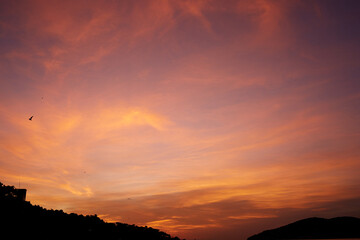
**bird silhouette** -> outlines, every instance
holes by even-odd
[[[33,117],[33,116],[32,115],[29,119],[31,122]]]

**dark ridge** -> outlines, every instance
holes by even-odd
[[[360,219],[355,217],[338,217],[329,219],[319,218],[314,217],[301,220],[295,222],[275,229],[265,231],[258,234],[252,236],[247,239],[250,240],[264,240],[287,239],[327,239],[350,238],[360,238]]]
[[[181,240],[177,237],[172,237],[168,234],[150,227],[141,227],[134,225],[130,225],[123,223],[106,223],[96,215],[88,215],[84,216],[73,213],[68,214],[60,210],[49,210],[37,205],[33,205],[29,202],[25,201],[23,197],[19,197],[19,191],[12,186],[5,186],[0,181],[0,229],[3,236],[8,236],[9,239],[35,239],[40,240],[59,239],[70,240],[95,239],[118,240]]]

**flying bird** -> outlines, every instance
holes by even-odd
[[[32,115],[29,119],[31,122],[33,117],[33,116]]]

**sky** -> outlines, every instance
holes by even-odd
[[[360,216],[360,14],[360,1],[322,0],[313,1],[257,0],[234,1],[202,0],[44,1],[0,0],[0,182],[27,189],[27,200],[44,207],[82,214],[95,214],[109,222],[121,222],[157,228],[180,238],[208,240],[242,240],[256,233],[308,217]]]

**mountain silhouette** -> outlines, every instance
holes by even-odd
[[[19,195],[19,191],[12,186],[5,186],[0,181],[0,228],[2,236],[8,236],[9,239],[29,239],[46,240],[50,239],[77,240],[88,239],[125,240],[181,240],[177,237],[172,237],[168,234],[156,229],[149,227],[141,227],[134,225],[130,225],[123,223],[106,223],[96,215],[88,215],[84,216],[73,213],[68,214],[60,210],[49,210],[26,201]]]
[[[265,231],[258,234],[252,236],[247,239],[250,240],[264,240],[287,239],[325,239],[348,238],[360,238],[360,218],[352,217],[338,217],[329,219],[319,218],[314,217],[305,219],[274,229]]]

